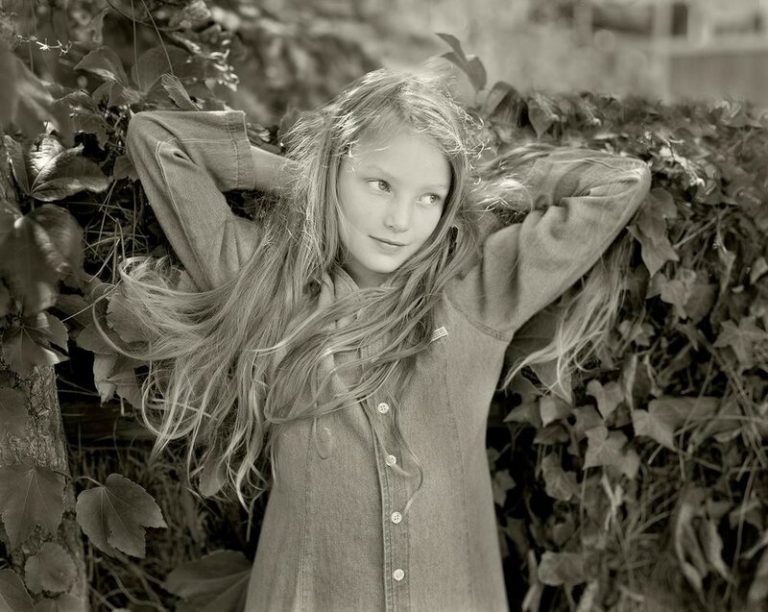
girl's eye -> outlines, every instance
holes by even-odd
[[[377,191],[390,192],[390,187],[388,182],[384,180],[378,179],[374,179],[367,182],[374,187]]]
[[[423,201],[426,205],[432,206],[436,205],[440,203],[442,199],[439,195],[435,194],[428,194],[424,196]]]

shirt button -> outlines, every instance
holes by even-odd
[[[399,581],[403,580],[404,576],[404,572],[403,570],[398,568],[398,569],[394,570],[393,575],[394,580]]]
[[[382,402],[378,404],[377,409],[381,414],[385,414],[389,411],[390,407],[387,403],[383,402]]]
[[[391,516],[391,522],[395,524],[399,524],[402,520],[402,514],[398,512],[393,512]]]
[[[388,466],[392,466],[396,464],[397,460],[395,456],[393,455],[388,455],[385,460],[385,461]]]

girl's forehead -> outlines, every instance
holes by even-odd
[[[349,144],[345,152],[349,157],[374,156],[388,152],[402,147],[404,143],[409,143],[418,141],[428,145],[441,152],[442,152],[438,142],[429,135],[408,126],[400,126],[392,129],[380,128],[368,129]]]

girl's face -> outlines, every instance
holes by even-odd
[[[379,285],[425,243],[439,222],[451,184],[451,169],[448,161],[433,139],[411,130],[400,130],[389,138],[361,138],[341,162],[337,186],[340,205],[340,237],[344,252],[344,267],[361,288]]]

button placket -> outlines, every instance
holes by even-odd
[[[411,479],[404,472],[404,449],[401,449],[394,434],[394,420],[378,418],[377,423],[382,434],[381,441],[384,446],[383,463],[380,468],[386,485],[386,499],[383,499],[383,511],[382,524],[384,540],[390,544],[385,547],[385,558],[384,569],[387,586],[386,591],[388,598],[386,609],[396,611],[409,609],[410,601],[408,570],[410,547],[407,526],[402,511],[410,496]],[[396,409],[386,402],[382,401],[374,404],[379,414],[387,414],[391,409]]]

